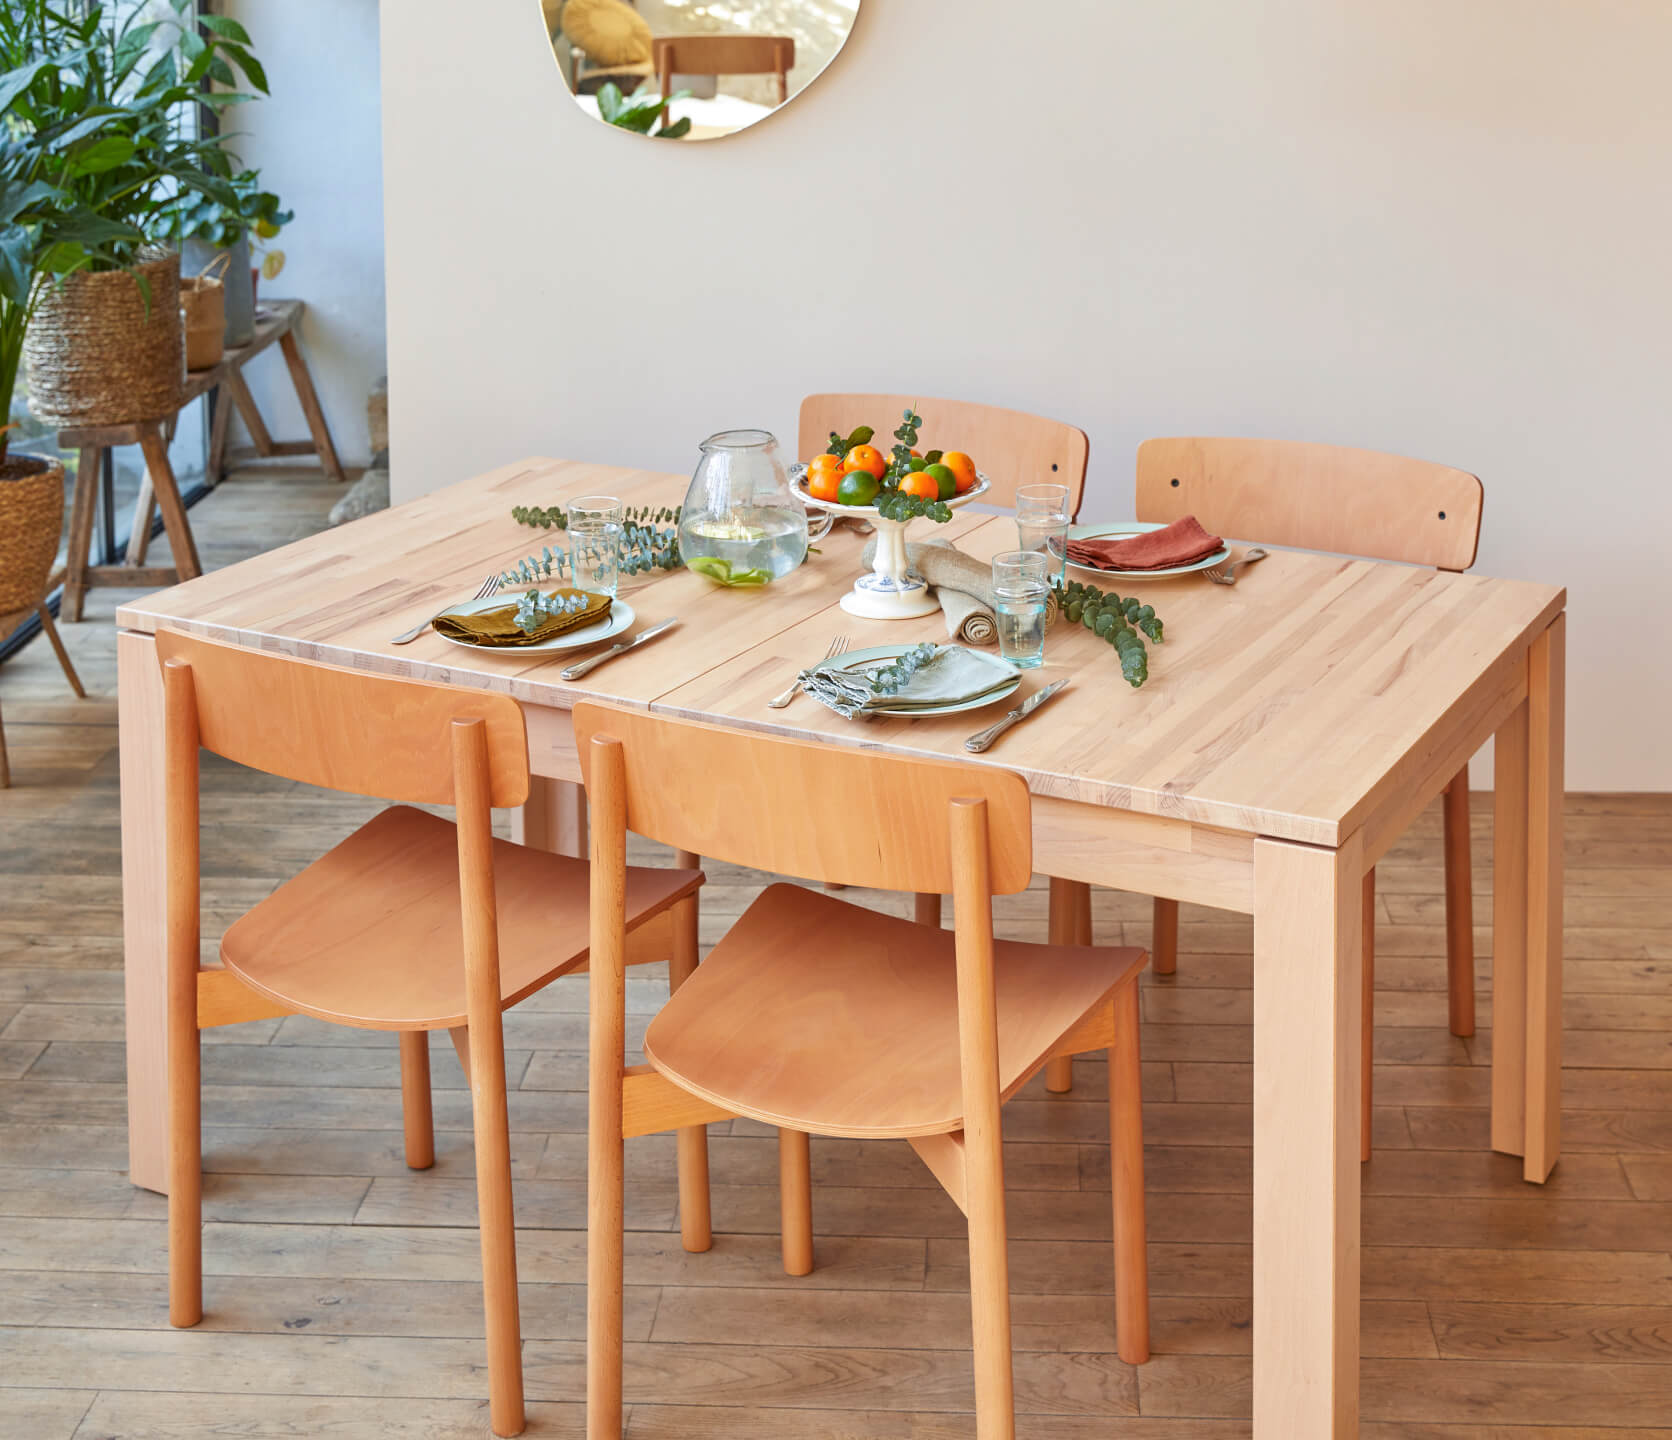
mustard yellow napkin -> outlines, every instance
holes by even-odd
[[[544,617],[536,629],[526,634],[518,625],[516,619],[517,608],[514,604],[473,614],[446,613],[435,618],[432,625],[438,633],[453,639],[488,648],[525,646],[547,641],[570,631],[595,624],[607,618],[613,601],[608,595],[559,589],[551,594],[583,594],[587,601],[586,609],[571,613]]]

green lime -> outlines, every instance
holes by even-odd
[[[943,464],[937,463],[925,466],[924,473],[936,481],[939,488],[939,499],[946,500],[953,497],[957,492],[957,482],[953,471]]]
[[[838,488],[838,502],[846,505],[865,506],[873,504],[879,489],[879,482],[875,477],[863,470],[855,470],[844,476]]]
[[[924,470],[928,467],[926,461],[920,457],[912,457],[908,464],[908,470],[912,472],[919,472]]]

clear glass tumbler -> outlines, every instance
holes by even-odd
[[[619,582],[624,526],[617,520],[584,519],[577,524],[576,507],[570,506],[568,532],[570,543],[571,583],[577,589],[615,596]],[[621,513],[618,502],[615,513]]]
[[[992,561],[992,581],[995,594],[995,616],[1001,657],[1021,669],[1042,666],[1050,581],[1049,577],[1050,557],[1038,551],[1017,551],[998,554]]]
[[[1060,582],[1065,578],[1067,536],[1071,521],[1068,486],[1047,483],[1021,487],[1017,492],[1016,508],[1019,546],[1022,550],[1042,552],[1050,558],[1051,579]]]

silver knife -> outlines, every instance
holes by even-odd
[[[567,681],[577,680],[598,666],[659,636],[678,625],[679,621],[675,618],[670,618],[650,627],[627,641],[620,642],[601,654],[566,668],[560,672],[560,679]]]
[[[1024,704],[1009,712],[994,725],[968,738],[964,743],[964,748],[971,753],[981,753],[988,749],[1000,735],[1038,708],[1070,683],[1066,678],[1052,683],[1029,698]]]

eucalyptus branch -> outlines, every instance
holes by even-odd
[[[1133,688],[1141,688],[1148,676],[1148,656],[1143,636],[1158,644],[1163,643],[1163,624],[1152,607],[1134,598],[1103,591],[1094,586],[1075,581],[1053,587],[1060,608],[1070,623],[1080,623],[1113,646],[1119,656],[1123,676]]]
[[[628,574],[646,573],[653,569],[676,570],[683,564],[679,549],[678,525],[682,507],[645,507],[628,507],[623,511],[621,569]],[[517,523],[537,528],[567,531],[570,520],[562,507],[519,507],[513,507],[512,516]],[[514,576],[533,565],[535,574],[550,576],[565,568],[565,559],[547,547],[541,557],[529,556],[509,575]],[[554,563],[559,571],[550,568]]]

